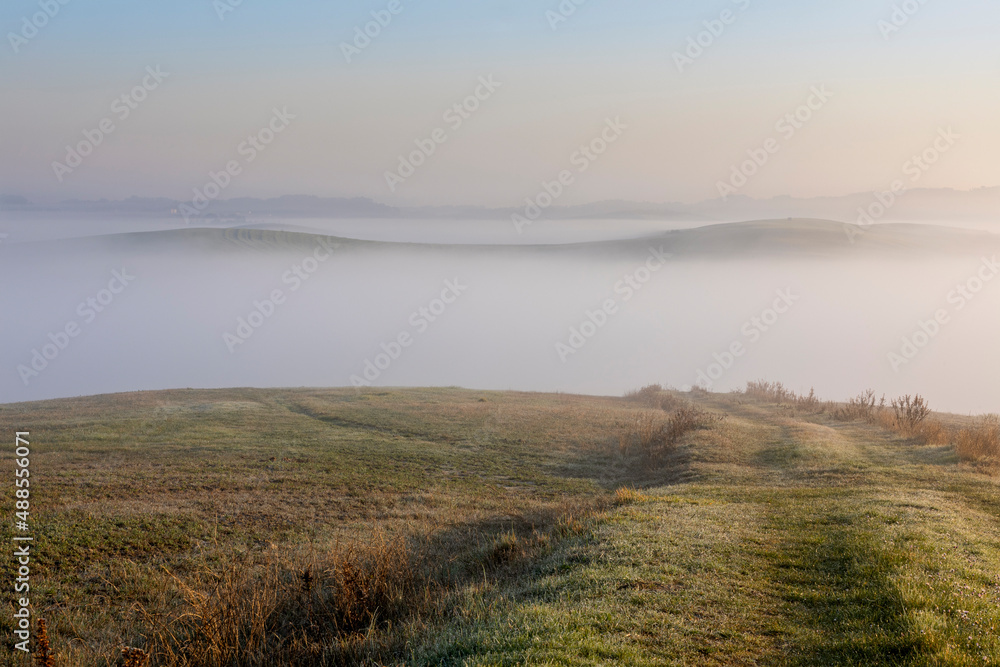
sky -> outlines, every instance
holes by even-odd
[[[469,204],[518,207],[547,193],[563,205],[611,199],[694,202],[727,194],[812,197],[881,190],[903,177],[908,187],[980,188],[1000,185],[1000,85],[1000,3],[977,0],[795,2],[788,0],[639,1],[373,1],[358,2],[197,0],[147,1],[9,0],[0,7],[0,118],[0,193],[38,201],[143,196],[195,201],[199,192],[222,198],[303,194],[336,197],[363,196],[394,205]],[[914,171],[913,157],[934,158]],[[354,42],[367,25],[375,37]]]

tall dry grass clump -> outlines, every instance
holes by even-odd
[[[377,530],[368,540],[339,544],[320,552],[285,554],[279,549],[242,556],[221,572],[204,571],[167,578],[178,595],[170,609],[143,610],[143,628],[136,633],[149,639],[141,654],[152,665],[170,667],[199,667],[296,665],[301,666],[372,664],[397,664],[389,659],[406,653],[409,640],[453,613],[469,586],[520,576],[523,566],[559,538],[583,533],[595,513],[611,505],[610,497],[598,500],[568,500],[509,520],[508,525],[475,523],[418,537],[391,536]]]
[[[34,664],[39,667],[56,667],[55,658],[52,652],[50,640],[48,634],[47,623],[45,619],[39,619],[37,625],[36,649],[34,655]]]
[[[743,393],[749,398],[769,402],[779,403],[794,402],[797,398],[795,392],[788,389],[780,382],[771,382],[763,380],[757,381],[748,381],[745,389]]]
[[[617,488],[614,498],[614,502],[617,506],[636,504],[648,501],[650,498],[643,492],[631,486],[625,486]]]
[[[150,650],[155,664],[177,666],[303,664],[321,664],[324,659],[343,660],[367,633],[398,623],[427,609],[432,603],[434,586],[432,568],[405,544],[377,534],[370,543],[334,547],[332,551],[305,561],[284,561],[276,553],[260,562],[239,562],[220,574],[205,572],[175,581],[184,601],[172,618],[159,623],[152,636]],[[341,657],[330,653],[343,652]]]
[[[825,411],[826,405],[816,396],[814,388],[811,388],[808,395],[799,395],[794,391],[785,387],[781,382],[771,382],[763,380],[748,381],[746,387],[742,392],[745,397],[754,400],[782,405],[789,405],[809,411]]]
[[[987,414],[970,427],[961,429],[956,437],[955,444],[955,451],[961,459],[972,461],[985,461],[1000,463],[1000,416]]]
[[[723,417],[696,408],[691,402],[675,395],[658,384],[652,384],[625,394],[625,400],[651,409],[633,414],[619,421],[619,454],[626,458],[640,458],[647,464],[659,464],[672,452],[687,433],[710,426]]]
[[[619,453],[626,458],[639,457],[649,464],[656,464],[661,462],[674,450],[685,435],[693,431],[708,427],[720,419],[720,417],[688,405],[668,414],[661,412],[640,412],[624,422],[619,433]]]

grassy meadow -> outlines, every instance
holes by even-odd
[[[995,420],[931,414],[918,402],[828,404],[763,382],[737,394],[677,393],[651,387],[620,398],[439,389],[355,390],[193,390],[133,393],[0,406],[0,422],[8,432],[30,430],[33,618],[45,620],[46,642],[31,659],[13,650],[10,638],[0,648],[1,664],[106,665],[1000,665],[1000,511]],[[4,636],[13,637],[13,605],[7,604],[0,618]],[[0,563],[6,582],[16,577],[10,556]],[[13,518],[14,494],[4,493],[3,511]],[[7,521],[2,536],[10,545],[14,525]],[[5,476],[13,480],[13,463],[5,457]]]

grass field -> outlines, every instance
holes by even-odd
[[[987,464],[962,462],[950,444],[926,445],[868,423],[836,421],[831,410],[753,400],[748,395],[664,394],[664,408],[691,402],[711,416],[651,457],[634,455],[623,444],[639,423],[653,423],[660,408],[631,399],[457,390],[244,390],[139,393],[0,406],[2,428],[31,432],[32,601],[35,618],[45,618],[56,666],[123,664],[122,647],[134,647],[133,664],[208,665],[336,664],[553,665],[1000,665],[1000,487]],[[1,614],[3,664],[30,664],[13,649],[13,605]],[[10,556],[2,561],[3,579],[13,582],[15,563]],[[13,490],[3,493],[3,512],[13,518]],[[1,536],[10,544],[14,525],[7,520]],[[4,457],[4,476],[13,481],[11,457]]]

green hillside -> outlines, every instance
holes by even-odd
[[[320,664],[581,665],[931,665],[1000,664],[1000,489],[989,468],[960,461],[950,444],[925,444],[866,423],[836,420],[831,405],[755,401],[749,395],[662,394],[612,398],[455,390],[233,390],[136,393],[0,406],[0,423],[7,432],[31,431],[32,613],[46,620],[56,665],[113,665],[125,646],[153,654],[145,664],[234,665]],[[8,638],[0,652],[4,664],[27,665]],[[5,637],[13,637],[13,606],[6,605],[0,620]],[[3,578],[13,581],[16,563],[3,559]],[[3,511],[13,518],[13,492],[4,493]],[[10,545],[14,523],[5,522],[2,536]],[[5,457],[5,477],[13,479],[13,457]]]

